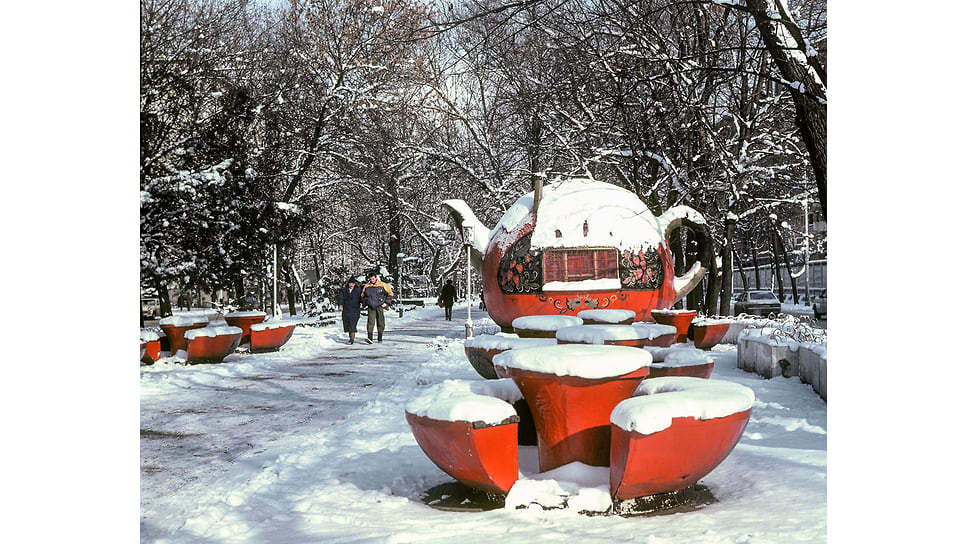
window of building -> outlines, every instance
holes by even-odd
[[[588,280],[611,279],[618,279],[618,264],[617,251],[613,248],[601,248],[599,249],[585,249],[545,250],[543,257],[543,264],[544,282],[575,282]]]

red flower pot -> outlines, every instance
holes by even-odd
[[[287,342],[291,337],[297,324],[282,324],[269,322],[271,323],[260,323],[252,324],[250,330],[250,351],[254,353],[273,351],[277,350]]]
[[[696,347],[704,350],[708,350],[720,343],[730,328],[730,322],[726,320],[719,320],[717,321],[697,321],[691,327],[691,335]]]
[[[677,330],[677,334],[675,338],[675,342],[683,343],[687,341],[689,327],[693,319],[697,315],[697,311],[687,310],[652,310],[651,314],[653,318],[657,323],[674,326]]]
[[[266,319],[267,315],[265,312],[257,311],[241,311],[239,312],[232,312],[225,315],[225,321],[228,325],[237,327],[242,329],[242,338],[241,343],[249,343],[251,340],[251,325],[261,323]]]
[[[187,331],[194,329],[202,328],[208,326],[208,319],[203,316],[173,316],[159,320],[159,326],[165,334],[168,341],[169,350],[172,355],[181,350],[187,350],[188,344],[184,336]]]
[[[235,350],[240,343],[242,332],[238,327],[230,326],[214,327],[189,331],[185,336],[188,343],[188,362],[197,363],[218,363]]]
[[[496,367],[503,367],[503,372],[512,379],[526,399],[535,422],[540,470],[544,472],[575,461],[594,466],[609,466],[609,414],[616,404],[629,397],[649,371],[650,356],[638,349],[615,346],[571,345],[558,345],[546,347],[512,350],[499,356],[495,361]],[[582,365],[589,369],[599,366],[604,368],[609,353],[624,358],[629,354],[615,350],[629,350],[638,355],[641,367],[614,375],[559,375],[554,373],[523,368],[536,352],[541,351],[548,360],[556,360],[576,368]],[[575,360],[584,357],[583,361]]]
[[[621,500],[680,490],[693,485],[719,465],[737,444],[749,419],[754,396],[752,390],[733,382],[702,380],[691,378],[666,378],[645,381],[635,394],[644,393],[619,404],[611,415],[610,488],[613,499]],[[672,402],[670,395],[680,395],[682,402]]]

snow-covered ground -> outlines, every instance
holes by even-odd
[[[515,500],[547,504],[550,489],[572,508],[509,508],[474,513],[441,511],[426,506],[422,499],[426,490],[453,480],[431,463],[416,444],[404,418],[404,405],[419,392],[446,379],[481,379],[463,356],[464,310],[457,309],[454,321],[443,321],[443,310],[431,306],[389,316],[385,343],[346,345],[339,327],[299,327],[281,352],[265,354],[234,354],[218,365],[157,364],[141,367],[141,541],[154,543],[309,542],[527,542],[575,539],[579,542],[714,542],[719,543],[824,542],[827,529],[827,405],[799,379],[764,379],[737,369],[734,346],[718,346],[711,354],[715,361],[714,378],[750,386],[756,394],[752,417],[740,443],[719,467],[700,481],[719,501],[691,512],[648,517],[591,516],[577,512],[582,501],[608,492],[608,470],[586,467],[538,477],[534,447],[520,448],[522,479]],[[495,326],[478,310],[473,310],[476,334],[495,332]]]

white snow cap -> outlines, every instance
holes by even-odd
[[[733,320],[721,318],[697,317],[693,319],[692,324],[695,326],[704,326],[724,324],[729,324],[733,322]]]
[[[179,315],[177,316],[171,316],[161,319],[158,324],[161,325],[171,325],[177,327],[183,327],[203,323],[208,323],[209,319],[205,316],[195,315]]]
[[[152,330],[140,330],[140,340],[144,342],[161,340],[160,339],[161,336],[159,332]]]
[[[242,329],[234,326],[209,326],[204,328],[192,329],[185,332],[184,337],[187,340],[191,340],[198,337],[214,337],[223,335],[242,334]]]
[[[671,426],[673,418],[686,417],[703,420],[725,417],[751,408],[755,397],[751,388],[732,382],[689,377],[663,377],[644,380],[630,399],[620,402],[611,413],[610,419],[611,423],[627,431],[633,431],[645,435],[656,433]]]
[[[268,315],[264,312],[260,311],[235,311],[224,315],[227,317],[265,317]]]
[[[634,319],[636,314],[634,310],[618,309],[589,309],[580,311],[576,314],[579,318],[599,321],[605,323],[617,323],[629,319]]]
[[[293,327],[297,325],[295,322],[282,320],[276,321],[269,321],[255,324],[251,325],[250,330],[253,331],[262,331],[272,329],[287,327]]]
[[[447,380],[431,387],[425,392],[407,403],[405,411],[414,415],[444,421],[482,421],[486,424],[496,425],[517,414],[511,403],[523,397],[518,389],[510,379],[480,381],[458,380]]]
[[[531,316],[521,316],[512,320],[512,327],[516,329],[521,329],[543,331],[555,331],[560,328],[571,326],[583,325],[582,319],[576,316],[564,315],[533,315]]]
[[[653,339],[655,332],[652,328],[623,325],[604,325],[594,324],[592,325],[581,325],[561,328],[556,331],[556,339],[565,342],[577,342],[587,344],[603,344],[608,341]],[[668,332],[675,332],[675,328],[670,326],[663,326],[673,330]]]
[[[473,348],[487,350],[505,350],[518,348],[533,347],[544,345],[554,345],[558,342],[553,338],[521,338],[514,334],[502,333],[498,333],[494,335],[482,335],[470,338],[465,340],[464,345],[467,348]]]
[[[690,366],[696,364],[706,364],[713,361],[711,357],[705,351],[695,348],[693,344],[681,343],[677,343],[667,347],[658,347],[646,346],[642,348],[653,355],[654,366],[661,366],[657,364],[662,362],[664,367],[677,366]]]
[[[623,346],[579,344],[561,344],[552,346],[544,346],[509,350],[493,357],[494,366],[513,368],[563,376],[574,376],[591,379],[620,376],[651,364],[652,358],[650,353],[639,348]]]
[[[697,313],[697,310],[679,309],[669,309],[663,310],[655,309],[650,312],[653,314],[674,315],[693,313]]]
[[[643,338],[654,339],[664,335],[673,334],[677,332],[676,326],[655,323],[637,322],[630,325],[633,327],[640,330]]]

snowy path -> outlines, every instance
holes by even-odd
[[[439,308],[424,308],[388,317],[384,344],[347,346],[338,327],[299,327],[283,351],[269,354],[234,354],[218,365],[157,364],[141,370],[141,537],[143,542],[462,542],[555,540],[566,535],[584,542],[821,542],[826,532],[826,405],[805,385],[794,379],[765,380],[735,368],[735,348],[723,346],[712,352],[717,364],[712,378],[733,380],[753,388],[757,397],[753,416],[739,445],[721,466],[701,481],[720,501],[696,512],[649,518],[589,517],[571,510],[509,509],[472,514],[436,511],[421,503],[422,492],[451,479],[435,467],[416,445],[404,419],[403,406],[420,388],[448,379],[480,379],[463,356],[463,311],[455,311],[455,321],[446,322]],[[474,309],[475,334],[495,331],[485,314]],[[522,471],[533,454],[522,447]]]

